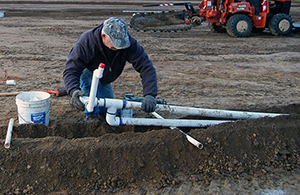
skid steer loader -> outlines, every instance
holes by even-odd
[[[292,29],[292,20],[289,14],[291,4],[291,0],[278,0],[274,1],[262,0],[250,0],[246,1],[226,0],[215,0],[211,1],[207,0],[201,2],[199,6],[199,17],[203,17],[207,21],[210,23],[209,25],[212,30],[218,32],[223,32],[227,31],[229,35],[237,37],[244,37],[249,36],[251,32],[259,32],[265,29],[265,28],[269,28],[271,34],[276,35],[285,35],[290,33]]]

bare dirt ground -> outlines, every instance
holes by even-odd
[[[207,108],[285,113],[291,115],[278,117],[236,121],[207,128],[182,129],[204,144],[202,151],[191,145],[179,131],[156,127],[111,127],[104,121],[92,123],[83,123],[83,114],[69,106],[69,96],[57,97],[51,96],[50,123],[48,127],[38,124],[19,125],[15,96],[0,96],[0,136],[3,144],[10,117],[15,119],[11,149],[0,148],[0,193],[5,194],[103,194],[107,193],[124,194],[300,194],[300,97],[300,33],[296,31],[286,37],[274,37],[267,31],[244,38],[234,38],[227,35],[212,33],[205,24],[186,32],[168,33],[146,33],[130,31],[148,53],[157,70],[159,90],[158,98],[177,105]],[[7,68],[8,73],[17,74],[20,78],[15,86],[0,84],[0,92],[14,92],[44,90],[52,90],[63,87],[62,73],[68,53],[81,33],[101,23],[110,16],[119,16],[129,23],[131,15],[121,10],[142,10],[142,4],[151,1],[112,1],[105,3],[90,0],[88,4],[80,1],[29,1],[0,1],[0,7],[7,11],[5,17],[0,19],[0,69]],[[122,99],[124,94],[130,93],[138,97],[142,96],[142,89],[139,76],[128,63],[120,78],[113,84],[115,98]],[[300,23],[300,14],[299,3],[292,2],[291,12],[294,22]],[[138,110],[133,112],[135,117],[150,117]]]

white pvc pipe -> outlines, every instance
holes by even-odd
[[[171,113],[185,115],[201,116],[206,117],[222,118],[233,119],[255,119],[265,117],[274,117],[284,115],[288,115],[286,114],[265,113],[256,112],[238,111],[227,110],[213,109],[198,108],[188,107],[177,106],[165,105],[159,105],[156,111],[168,111]]]
[[[133,118],[117,117],[116,114],[117,109],[114,107],[109,107],[107,111],[106,118],[107,123],[112,126],[128,125],[149,126],[156,126],[171,127],[169,126],[176,127],[207,127],[227,122],[232,122],[234,121],[213,120],[199,120],[179,119],[161,119],[141,118]]]
[[[95,106],[103,107],[107,108],[112,107],[114,107],[118,109],[129,108],[141,108],[141,102],[129,101],[117,99],[105,98],[101,98],[97,99],[96,97],[97,101],[95,102]],[[85,105],[87,105],[89,102],[89,97],[87,96],[80,96],[80,101]]]
[[[121,122],[121,121],[120,117],[117,117],[116,115],[117,109],[114,107],[109,107],[107,110],[106,119],[107,123],[112,126],[118,126],[122,125]]]
[[[103,74],[103,73],[105,66],[103,63],[100,63],[98,69],[96,69],[93,71],[93,75],[91,87],[89,96],[89,100],[87,105],[86,108],[88,112],[92,112],[93,111],[96,104],[94,103],[97,101],[96,96],[97,89],[98,87],[99,79],[102,78]]]
[[[180,129],[176,127],[168,127],[173,130],[177,130],[183,134],[184,134],[188,141],[195,146],[200,149],[202,149],[204,147],[202,143],[197,140],[186,133],[184,132]],[[165,119],[162,116],[155,112],[152,112],[152,115],[156,117],[156,118],[163,119]]]
[[[232,121],[210,120],[199,120],[179,119],[160,119],[142,118],[121,118],[120,126],[121,125],[129,125],[148,126],[156,126],[171,127],[169,126],[176,127],[207,127],[223,123],[230,122],[234,122]]]
[[[6,80],[6,85],[12,85],[16,86],[16,84],[17,84],[15,80]]]
[[[14,120],[12,117],[9,122],[9,123],[8,127],[5,141],[4,146],[6,149],[10,148],[10,144],[11,140],[12,132],[14,121]]]
[[[81,102],[84,104],[88,112],[92,112],[95,106],[103,107],[107,108],[106,120],[108,124],[113,126],[126,125],[155,126],[180,127],[205,127],[212,126],[218,124],[233,121],[215,120],[199,120],[177,119],[167,119],[131,118],[117,117],[116,115],[117,109],[132,108],[141,108],[141,102],[128,101],[124,100],[105,98],[101,98],[97,99],[96,94],[98,86],[99,79],[102,78],[103,73],[105,65],[101,62],[98,69],[94,70],[91,88],[89,97],[80,97]],[[208,109],[188,107],[176,106],[165,105],[161,104],[157,104],[156,111],[168,111],[175,114],[190,115],[221,118],[236,119],[245,119],[267,117],[273,117],[283,115],[281,114],[263,113],[238,111],[222,110]]]
[[[184,115],[189,115],[207,117],[221,118],[232,119],[255,119],[265,117],[274,117],[284,115],[288,115],[288,114],[266,113],[256,112],[238,111],[226,110],[214,109],[196,108],[192,107],[174,106],[161,104],[157,104],[156,110],[154,111],[169,111],[170,113]],[[104,107],[108,108],[113,106],[117,108],[117,109],[128,108],[141,108],[141,102],[128,101],[124,100],[116,99],[104,98],[106,99],[100,98],[99,98],[96,104],[98,104],[96,106]],[[85,104],[88,100],[85,97],[81,97],[81,101]]]

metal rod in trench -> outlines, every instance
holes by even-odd
[[[201,149],[203,149],[203,144],[192,137],[186,133],[184,132],[180,129],[176,127],[168,127],[173,130],[177,130],[186,136],[187,140],[192,144],[198,148]],[[159,119],[164,119],[163,117],[156,112],[152,112],[152,115]]]

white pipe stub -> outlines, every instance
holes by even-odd
[[[86,108],[88,112],[92,112],[95,106],[95,99],[98,86],[99,80],[100,79],[102,78],[105,66],[105,64],[101,63],[100,62],[98,69],[95,69],[93,73],[91,88],[89,96],[89,101],[86,107]]]
[[[14,120],[12,117],[9,122],[9,123],[8,127],[5,141],[4,146],[7,150],[8,149],[10,148],[11,139],[12,135],[12,131],[14,122]]]

